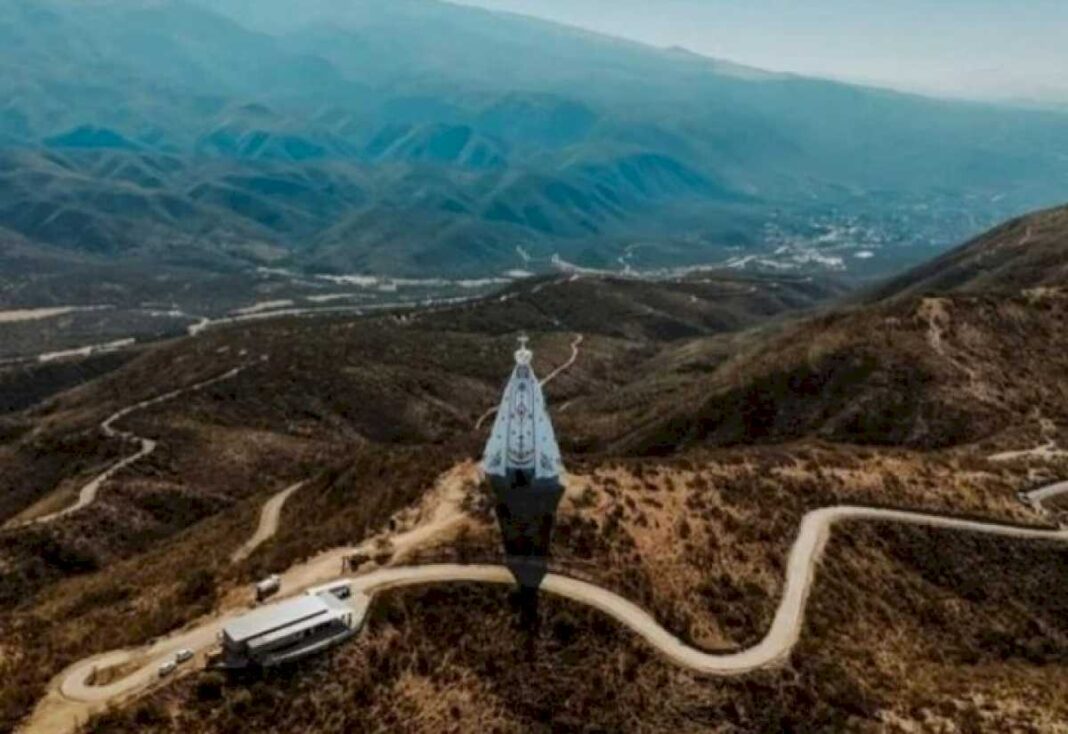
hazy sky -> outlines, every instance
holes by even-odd
[[[992,98],[1040,98],[1068,103],[1068,0],[458,0],[467,4],[525,13],[664,46],[679,45],[704,54],[769,69],[868,82],[933,93]]]

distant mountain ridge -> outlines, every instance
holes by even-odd
[[[597,268],[723,262],[753,253],[784,268],[821,261],[880,273],[1018,212],[1068,198],[1068,115],[951,103],[754,70],[671,48],[665,51],[533,19],[425,0],[278,2],[0,0],[0,226],[36,242],[78,253],[225,268],[264,264],[345,272],[482,274],[516,268],[548,270],[553,256]]]

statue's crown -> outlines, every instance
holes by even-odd
[[[533,355],[532,351],[528,348],[529,338],[525,335],[518,337],[519,347],[515,354],[516,363],[519,365],[526,366],[530,365]]]

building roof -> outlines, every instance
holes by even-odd
[[[342,618],[346,612],[351,612],[351,609],[331,609],[327,613],[316,615],[294,624],[283,626],[261,635],[256,636],[248,641],[249,650],[253,653],[259,649],[268,648],[277,643],[300,633]]]
[[[356,630],[344,626],[325,636],[319,635],[298,646],[286,648],[281,650],[265,652],[260,658],[261,665],[272,666],[299,659],[318,653],[356,634]]]
[[[353,606],[340,599],[330,592],[322,592],[317,594],[321,599],[332,611],[341,613],[353,611]]]
[[[511,469],[532,472],[535,479],[551,479],[559,476],[563,470],[560,452],[546,406],[541,386],[531,366],[533,354],[527,347],[524,337],[519,350],[515,353],[516,365],[505,389],[491,434],[485,450],[483,465],[484,470],[488,475],[506,476]]]
[[[352,583],[351,579],[343,579],[345,580],[336,581],[311,588],[305,591],[305,595],[313,596],[327,594],[333,596],[332,592],[343,587],[352,592]]]
[[[331,606],[320,596],[302,596],[291,599],[257,609],[232,621],[223,628],[226,636],[234,642],[244,642],[256,637],[321,616],[325,615],[331,611]]]

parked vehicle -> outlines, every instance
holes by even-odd
[[[341,583],[330,584],[313,588],[304,593],[309,596],[316,596],[320,594],[327,593],[340,600],[346,600],[352,597],[353,592],[349,582],[339,582]]]
[[[188,649],[181,649],[176,652],[174,660],[177,664],[181,664],[187,662],[193,658],[194,654],[192,650]]]
[[[166,677],[174,673],[177,668],[177,664],[174,660],[170,660],[160,665],[158,672],[160,678]]]
[[[257,601],[262,601],[270,597],[279,592],[281,584],[281,578],[277,575],[272,575],[256,584],[256,597]]]

